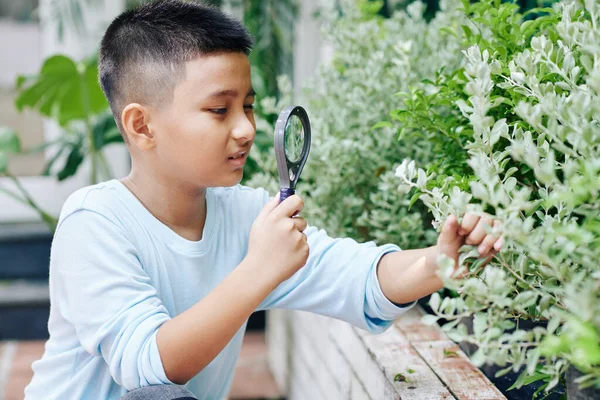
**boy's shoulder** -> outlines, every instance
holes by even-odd
[[[59,219],[59,223],[71,214],[81,210],[86,210],[95,212],[107,216],[116,213],[121,205],[117,194],[119,182],[116,180],[112,180],[88,186],[78,189],[69,196],[62,207]]]

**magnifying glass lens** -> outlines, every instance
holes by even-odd
[[[285,153],[288,160],[295,163],[300,161],[304,145],[305,136],[302,123],[299,117],[295,115],[292,115],[287,122],[285,129],[285,136],[284,143]]]

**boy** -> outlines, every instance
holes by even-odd
[[[301,309],[338,318],[372,332],[382,332],[418,299],[443,287],[436,273],[436,258],[441,252],[455,259],[462,243],[479,245],[482,257],[489,257],[502,246],[502,240],[485,232],[492,219],[466,214],[461,227],[453,216],[445,224],[436,247],[404,251],[393,245],[359,244],[350,239],[333,239],[293,214],[304,206],[300,196],[292,196],[280,204],[278,198],[269,199],[267,191],[239,186],[243,166],[255,136],[254,101],[248,58],[252,42],[244,26],[217,10],[176,0],[148,3],[113,20],[101,43],[99,66],[101,84],[131,154],[132,168],[129,176],[78,190],[65,202],[53,243],[50,266],[51,312],[49,322],[50,336],[42,359],[33,364],[34,378],[26,390],[26,399],[49,399],[224,398],[229,391],[248,316],[254,311],[275,308]]]

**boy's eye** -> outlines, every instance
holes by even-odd
[[[217,109],[210,109],[210,113],[211,112],[218,115],[224,115],[228,112],[227,108],[219,108]],[[253,104],[246,104],[245,106],[244,104],[244,109],[247,111],[255,109]]]

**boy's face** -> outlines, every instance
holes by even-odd
[[[241,181],[244,164],[255,137],[256,129],[253,111],[254,94],[251,81],[250,64],[247,56],[242,53],[225,53],[200,57],[186,63],[186,77],[175,86],[171,104],[162,109],[153,110],[151,129],[156,132],[155,141],[156,168],[163,177],[187,186],[198,188],[226,186],[233,186]],[[242,151],[246,152],[241,158],[231,159],[233,155]]]

